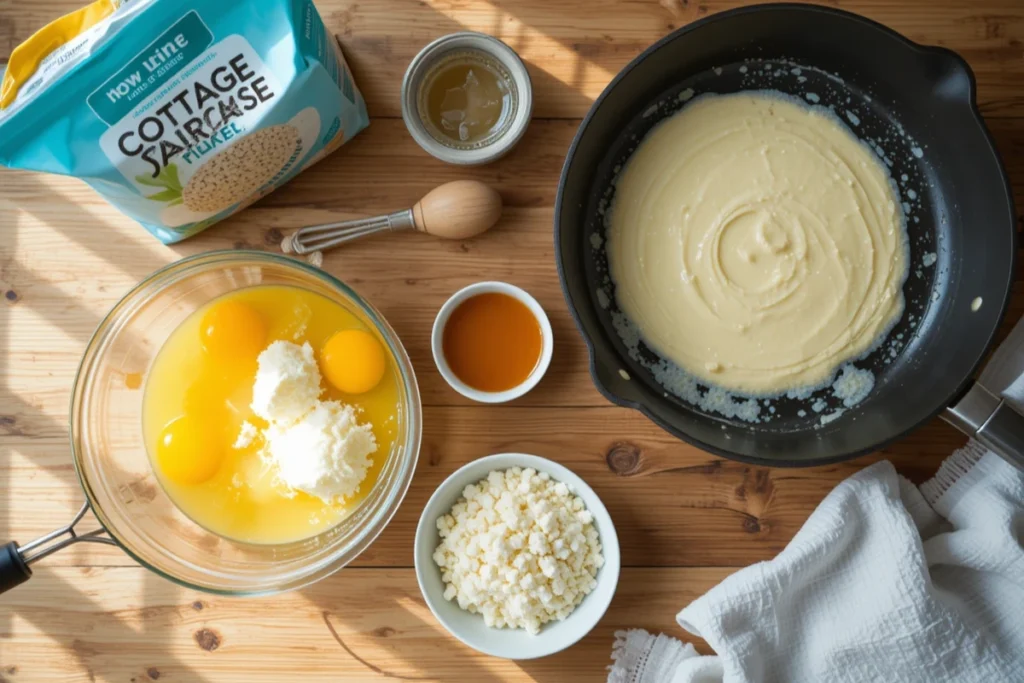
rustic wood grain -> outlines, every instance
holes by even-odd
[[[423,449],[413,485],[395,520],[354,566],[302,592],[268,599],[227,599],[190,592],[141,569],[118,549],[79,546],[44,561],[31,582],[0,598],[0,681],[184,681],[327,680],[601,680],[615,630],[636,625],[685,637],[674,621],[676,611],[739,566],[770,558],[782,548],[836,482],[885,456],[915,482],[927,478],[963,437],[937,420],[879,455],[829,467],[794,470],[756,468],[717,459],[666,435],[637,413],[608,405],[589,382],[586,352],[562,300],[553,259],[552,220],[558,174],[579,119],[615,72],[650,43],[690,20],[743,3],[732,0],[596,0],[582,4],[544,0],[317,0],[328,27],[341,37],[374,118],[371,127],[346,147],[246,212],[181,245],[163,247],[76,180],[0,170],[0,539],[27,540],[66,522],[83,500],[67,449],[67,401],[79,357],[97,323],[123,293],[149,272],[183,255],[221,248],[275,249],[282,236],[299,225],[375,214],[409,205],[437,183],[471,174],[431,159],[411,141],[397,117],[400,75],[419,47],[443,33],[469,28],[500,36],[522,53],[535,83],[535,120],[518,149],[500,162],[470,173],[500,189],[508,210],[498,229],[475,241],[447,243],[412,234],[366,241],[328,254],[324,265],[377,305],[400,334],[413,359],[426,408]],[[508,662],[474,654],[446,635],[425,608],[410,567],[414,525],[431,491],[454,468],[484,454],[511,450],[533,452],[563,463],[587,480],[606,503],[618,529],[625,568],[613,606],[597,630],[568,652],[536,662]],[[507,407],[472,406],[442,383],[429,354],[429,328],[436,309],[452,291],[483,277],[507,280],[531,290],[550,314],[556,337],[555,359],[549,374],[534,392]],[[1012,178],[1018,207],[1024,207],[1024,11],[1019,0],[835,0],[826,4],[864,13],[919,42],[954,48],[970,62],[978,78],[978,99]],[[79,0],[0,0],[0,64],[36,27],[82,4]],[[1024,314],[1024,276],[1015,287],[1008,320]]]
[[[482,31],[501,38],[519,52],[529,68],[535,91],[535,116],[580,119],[611,77],[648,45],[678,27],[709,14],[751,3],[734,0],[592,0],[582,5],[548,0],[392,0],[388,2],[348,2],[344,0],[323,0],[317,3],[328,28],[339,35],[374,116],[400,117],[400,84],[405,68],[416,53],[431,40],[446,33],[463,30]],[[988,116],[1018,116],[1024,113],[1024,77],[1017,66],[1024,54],[1024,28],[1018,0],[904,0],[821,0],[819,4],[855,11],[894,28],[916,42],[947,47],[962,53],[976,72],[982,109]],[[79,5],[72,0],[15,0],[0,26],[0,55],[53,17]]]
[[[425,432],[415,481],[397,515],[377,541],[355,562],[356,566],[411,567],[414,532],[419,515],[436,486],[459,466],[490,453],[529,452],[560,462],[584,478],[602,498],[617,527],[625,566],[739,566],[771,558],[786,544],[814,508],[835,484],[879,457],[824,467],[796,469],[764,469],[722,460],[672,438],[637,413],[612,407],[551,409],[477,406],[428,408],[424,413]],[[0,464],[0,476],[19,485],[8,493],[8,510],[0,509],[0,529],[6,528],[15,539],[28,540],[66,522],[82,503],[82,493],[78,490],[63,438],[56,430],[44,438],[5,438],[9,455]],[[888,449],[886,453],[906,475],[920,482],[932,474],[936,462],[964,439],[938,421]],[[129,566],[134,562],[118,550],[101,546],[80,546],[47,560],[47,564]]]
[[[55,408],[48,416],[62,424],[66,418],[66,393],[85,343],[106,311],[137,281],[174,258],[213,249],[248,248],[275,250],[283,235],[304,224],[364,216],[409,206],[436,183],[461,177],[464,172],[428,157],[404,132],[400,121],[379,120],[351,143],[251,209],[180,245],[163,247],[78,180],[36,174],[5,172],[0,202],[0,220],[14,227],[0,232],[0,292],[14,292],[15,300],[3,299],[0,311],[13,332],[7,346],[10,364],[24,372],[26,400]],[[520,147],[507,160],[473,172],[500,189],[507,205],[504,218],[492,232],[469,242],[449,242],[414,233],[372,238],[326,253],[325,268],[346,281],[378,307],[400,335],[417,369],[423,399],[426,405],[465,405],[469,403],[446,385],[433,365],[429,340],[432,318],[446,298],[459,288],[483,278],[502,279],[529,289],[550,314],[556,339],[556,357],[542,388],[518,401],[517,405],[600,406],[607,404],[590,383],[586,349],[563,302],[553,256],[553,205],[561,161],[576,127],[569,121],[536,121]],[[1016,120],[995,120],[991,126],[1018,195],[1016,204],[1024,211],[1024,127]],[[16,406],[4,413],[19,426],[5,428],[32,431],[32,417]],[[1024,310],[1024,299],[1015,295],[1008,320],[1016,320]],[[55,333],[74,345],[49,353]],[[406,169],[400,182],[394,181],[396,167]]]
[[[506,208],[514,217],[529,209],[528,224],[498,225],[511,232],[536,231],[551,240],[554,203],[563,162],[579,121],[534,119],[521,142],[498,163],[469,170],[441,162],[420,149],[406,131],[401,119],[374,119],[369,127],[339,150],[256,204],[253,208],[178,246],[181,254],[242,244],[262,248],[276,245],[281,238],[267,234],[272,229],[285,232],[314,221],[333,221],[367,216],[412,206],[421,196],[441,183],[472,176],[493,186],[501,193]],[[124,226],[124,238],[148,246],[154,257],[148,263],[159,264],[168,257],[139,228],[112,208],[88,186],[77,180],[37,174],[5,172],[2,200],[5,212],[30,213],[57,231],[84,219]],[[988,119],[988,125],[1012,182],[1018,211],[1024,213],[1024,132],[1019,119]],[[415,258],[433,264],[436,258],[462,265],[465,260],[450,246],[424,255],[414,249],[365,249],[354,262],[367,257]],[[494,248],[493,256],[504,255],[509,262],[523,263],[505,248],[521,246],[500,242],[493,246],[482,240],[468,242],[466,247]],[[134,248],[134,244],[107,245],[103,233],[90,236],[77,235],[74,239],[109,248]],[[407,235],[387,241],[388,246],[400,245]],[[148,262],[135,258],[136,263],[120,265],[130,268]],[[354,242],[345,252],[361,246]],[[328,257],[343,253],[336,249]],[[433,239],[426,237],[420,247]]]
[[[426,607],[411,569],[381,570],[347,569],[312,588],[274,598],[244,601],[207,595],[177,587],[139,568],[45,568],[29,583],[2,598],[18,633],[17,648],[4,649],[0,675],[11,681],[148,681],[289,680],[334,681],[429,680],[482,682],[503,679],[550,681],[600,680],[608,663],[614,631],[638,626],[683,637],[684,632],[674,621],[676,607],[688,603],[726,576],[731,570],[710,567],[693,569],[625,569],[614,601],[600,626],[570,650],[542,660],[513,662],[480,655],[447,636]],[[649,610],[656,603],[665,609]]]

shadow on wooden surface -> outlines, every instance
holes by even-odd
[[[43,679],[42,670],[53,676],[56,661],[39,661],[35,643],[46,642],[53,658],[52,648],[55,644],[67,659],[57,670],[63,670],[63,679],[113,680],[112,672],[123,672],[131,682],[154,681],[166,675],[169,679],[201,683],[209,679],[189,664],[184,663],[172,642],[180,637],[183,609],[175,605],[166,605],[159,598],[172,585],[149,571],[138,570],[130,578],[136,582],[139,599],[110,611],[110,591],[115,587],[97,580],[103,569],[79,569],[62,572],[44,566],[38,569],[35,577],[3,599],[9,605],[14,604],[8,615],[19,622],[19,646],[0,649],[0,681],[5,671],[13,681]],[[201,629],[194,634],[196,648],[209,650],[212,636]]]
[[[372,104],[371,115],[397,117],[400,113],[398,84],[408,63],[423,45],[440,35],[457,30],[486,31],[505,40],[521,53],[533,78],[536,97],[535,117],[580,119],[614,74],[650,44],[682,25],[718,12],[755,3],[751,0],[650,0],[646,2],[595,0],[583,6],[568,6],[541,0],[483,0],[476,2],[449,2],[437,0],[403,4],[399,13],[387,2],[351,4],[324,0],[318,3],[329,27],[338,34],[360,78],[360,86]],[[816,4],[855,11],[895,29],[918,43],[953,48],[968,60],[977,74],[982,111],[991,117],[1018,116],[1024,113],[1023,78],[1014,64],[1024,55],[1024,32],[1016,0],[892,2],[888,0],[843,1],[815,0]]]
[[[0,542],[15,540],[25,543],[33,539],[12,537],[16,519],[34,516],[37,507],[65,503],[67,508],[53,528],[68,523],[85,499],[74,471],[68,443],[68,418],[41,411],[30,384],[11,385],[14,368],[8,367],[21,328],[14,318],[15,307],[28,310],[45,321],[55,335],[62,335],[83,349],[102,316],[82,308],[81,297],[85,281],[48,282],[47,277],[15,257],[28,214],[35,222],[66,237],[69,250],[84,249],[110,267],[136,279],[142,276],[137,262],[117,263],[108,248],[112,235],[105,230],[106,226],[84,212],[83,221],[49,221],[50,215],[33,215],[28,206],[0,206],[4,224],[0,224],[0,288],[4,297],[0,309],[0,467],[13,481],[15,470],[26,472],[16,492],[5,491],[0,506]],[[93,680],[95,668],[103,669],[105,658],[119,658],[121,651],[90,641],[90,633],[97,629],[127,648],[138,646],[146,655],[161,660],[190,680],[205,681],[200,674],[169,656],[163,646],[174,624],[157,611],[145,612],[136,627],[130,626],[117,614],[102,612],[103,594],[90,589],[88,570],[72,584],[57,577],[45,562],[33,568],[34,577],[14,590],[21,595],[4,597],[5,609],[0,610],[0,645],[14,633],[16,621],[22,621],[55,643]],[[67,611],[92,615],[87,628],[61,617],[60,612],[46,607],[5,607],[21,597],[28,598],[43,590],[46,601]],[[27,176],[26,185],[32,186],[48,207],[67,201],[69,216],[82,211],[37,175]],[[0,649],[0,680],[18,673],[17,655],[8,647]],[[148,571],[141,575],[141,605],[147,605],[154,587],[166,581]],[[49,494],[56,480],[58,486],[72,493],[69,499],[56,500]],[[157,679],[161,674],[156,667],[139,670],[138,680]],[[83,549],[75,547],[62,551],[64,561],[72,561]],[[95,528],[96,522],[90,513],[78,529]],[[66,383],[70,394],[71,376]]]
[[[915,482],[923,481],[964,437],[937,420],[876,456],[807,471],[754,468],[713,458],[666,435],[634,412],[609,406],[590,385],[585,349],[564,306],[553,263],[552,211],[561,163],[581,117],[614,74],[651,42],[696,18],[744,3],[733,0],[599,0],[569,7],[546,0],[438,0],[352,3],[347,0],[316,0],[329,30],[339,34],[375,121],[354,141],[251,209],[172,249],[159,244],[79,182],[4,170],[0,209],[0,543],[16,533],[23,542],[70,519],[82,498],[67,449],[67,402],[77,361],[95,326],[118,297],[149,272],[181,256],[217,248],[276,249],[283,234],[303,224],[363,216],[408,206],[436,184],[467,175],[428,156],[410,140],[399,118],[400,79],[409,60],[427,41],[463,29],[488,31],[521,52],[534,81],[535,119],[522,143],[503,161],[472,172],[500,190],[508,208],[506,219],[486,240],[444,245],[415,234],[367,241],[328,255],[325,266],[380,306],[410,348],[429,411],[417,478],[394,521],[355,565],[302,592],[265,599],[232,599],[187,591],[139,567],[120,550],[76,547],[47,559],[31,582],[4,597],[0,617],[0,679],[23,680],[254,680],[256,671],[275,681],[315,672],[333,680],[483,680],[525,678],[541,681],[601,680],[617,628],[641,627],[683,637],[673,614],[739,566],[774,556],[837,481],[884,456]],[[586,478],[607,504],[619,531],[625,568],[611,609],[594,632],[567,652],[534,662],[511,662],[478,656],[447,635],[426,608],[411,571],[413,534],[418,515],[434,487],[458,465],[499,449],[532,451],[564,463]],[[429,327],[435,310],[451,291],[481,277],[508,279],[531,290],[550,313],[557,341],[554,368],[530,397],[503,408],[469,406],[442,384],[429,355]],[[1020,208],[1024,208],[1024,130],[1018,117],[1024,114],[1024,17],[1018,0],[894,2],[887,0],[843,0],[841,7],[861,12],[923,43],[950,46],[969,60],[978,77],[980,103],[1010,173]],[[0,64],[15,45],[53,17],[81,6],[81,0],[12,3],[0,19]],[[1024,311],[1024,285],[1017,283],[1003,336]]]
[[[624,569],[613,603],[598,628],[569,650],[541,660],[515,662],[480,655],[453,639],[433,618],[420,595],[412,569],[346,569],[305,590],[271,597],[243,600],[188,591],[151,575],[140,567],[57,567],[42,569],[33,582],[4,597],[5,608],[16,614],[18,641],[0,640],[0,681],[115,681],[141,683],[153,681],[255,680],[292,681],[300,674],[304,679],[339,681],[430,680],[474,682],[528,678],[536,681],[603,680],[616,630],[638,627],[694,641],[701,652],[709,652],[704,643],[687,635],[673,620],[677,611],[733,571],[724,568],[664,569]]]

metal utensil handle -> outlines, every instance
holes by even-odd
[[[49,555],[78,542],[87,542],[100,543],[117,546],[116,542],[105,534],[105,529],[99,528],[80,534],[74,529],[89,509],[86,502],[69,524],[41,537],[21,546],[13,540],[0,548],[0,594],[28,580],[32,576],[31,564]]]
[[[1007,461],[1024,471],[1024,416],[1002,398],[992,393],[979,383],[975,383],[967,393],[954,405],[946,409],[942,416],[945,420],[963,432],[974,438]]]

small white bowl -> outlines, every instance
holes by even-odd
[[[461,289],[449,298],[437,314],[433,325],[431,343],[433,357],[440,374],[452,388],[465,397],[483,403],[501,403],[510,401],[526,394],[538,384],[550,365],[553,352],[553,334],[549,319],[537,300],[524,290],[508,283],[496,281],[487,281],[473,284]],[[443,333],[451,314],[461,303],[474,296],[487,293],[500,293],[508,295],[522,302],[533,314],[541,328],[542,336],[541,356],[535,368],[523,383],[511,389],[500,392],[488,392],[475,389],[458,378],[449,366],[443,350]]]
[[[533,455],[507,453],[488,456],[471,462],[454,472],[434,492],[423,511],[416,530],[414,557],[417,579],[427,604],[437,620],[456,638],[470,647],[485,654],[508,659],[531,659],[550,655],[569,647],[589,633],[604,615],[616,590],[620,567],[620,550],[614,525],[606,509],[596,494],[581,478],[565,467],[549,460]],[[555,480],[567,484],[574,493],[580,497],[594,518],[594,524],[599,534],[604,563],[597,576],[597,585],[564,621],[554,621],[544,625],[538,635],[530,635],[526,630],[487,627],[482,616],[461,609],[457,602],[444,599],[444,585],[439,568],[433,560],[433,554],[440,541],[435,521],[448,512],[461,496],[464,488],[485,478],[492,470],[505,470],[516,466],[548,473]]]

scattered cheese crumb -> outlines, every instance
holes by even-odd
[[[233,449],[244,449],[250,446],[259,433],[257,427],[248,421],[243,421],[241,425],[240,432],[233,445]]]
[[[842,400],[844,405],[848,408],[852,407],[863,401],[874,387],[875,379],[874,375],[871,371],[864,369],[859,369],[850,364],[843,366],[839,375],[832,385],[833,392],[836,397]]]
[[[516,467],[503,471],[491,471],[485,479],[464,489],[463,495],[449,513],[436,520],[442,541],[432,557],[442,571],[446,600],[456,600],[460,608],[482,615],[488,627],[522,628],[536,635],[543,625],[553,620],[564,620],[596,586],[596,576],[604,561],[594,519],[579,497],[573,495],[566,484],[554,481],[545,473]]]

